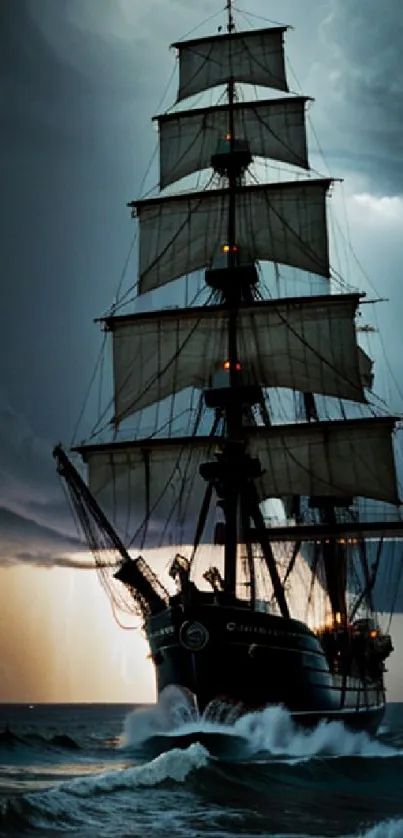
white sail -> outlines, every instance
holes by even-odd
[[[307,148],[305,122],[305,106],[307,99],[303,97],[285,99],[235,103],[233,112],[234,134],[237,140],[247,141],[251,154],[298,166],[304,168],[308,168]],[[212,155],[216,153],[220,140],[224,139],[229,129],[229,105],[171,113],[156,117],[159,125],[160,147],[160,185],[161,189],[193,172],[210,167]]]
[[[308,496],[349,497],[361,496],[394,504],[399,504],[393,448],[392,433],[396,420],[389,417],[367,419],[275,426],[270,429],[257,430],[251,438],[250,450],[255,456],[259,456],[265,473],[261,479],[261,495],[268,497],[280,497],[291,494]]]
[[[399,503],[393,452],[392,433],[396,419],[382,418],[315,423],[305,423],[243,429],[243,436],[249,440],[249,454],[259,458],[264,471],[256,484],[261,500],[292,495],[335,497],[361,496],[395,504]],[[82,447],[78,449],[87,463],[89,484],[92,493],[107,511],[121,509],[123,515],[128,505],[138,510],[139,519],[147,517],[162,524],[167,515],[195,524],[206,484],[199,474],[199,466],[222,447],[223,440],[209,437],[179,438],[144,440],[128,443]]]
[[[277,262],[329,277],[329,262],[326,217],[326,195],[332,180],[315,180],[241,187],[237,191],[236,226],[236,242],[240,252],[247,257]],[[139,293],[145,293],[186,274],[211,264],[227,240],[229,196],[228,189],[222,189],[138,201],[131,204],[137,211],[140,227],[139,271]]]
[[[371,360],[357,347],[354,320],[360,295],[329,295],[321,297],[268,301],[241,306],[238,316],[238,355],[245,380],[267,387],[283,387],[365,402],[364,388],[371,385]],[[227,353],[229,312],[223,305],[199,308],[175,309],[111,318],[107,322],[113,336],[113,349],[115,392],[115,421],[119,422],[139,410],[189,386],[201,388],[208,386],[214,373],[221,369]]]
[[[265,86],[283,91],[288,91],[285,70],[283,42],[283,35],[287,27],[272,28],[207,37],[173,44],[179,52],[179,81],[178,100],[192,96],[208,88],[227,83],[231,80],[256,85]]]

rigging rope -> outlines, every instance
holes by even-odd
[[[264,17],[260,15],[257,15],[250,12],[237,7],[238,6],[233,6],[233,10],[247,21],[252,29],[252,24],[249,23],[248,18],[253,18],[264,21],[272,25],[277,26],[282,26],[285,25],[275,20]],[[291,26],[287,28],[292,28]]]
[[[101,348],[100,348],[91,379],[86,392],[81,410],[78,417],[76,424],[74,428],[73,435],[70,444],[71,448],[74,444],[79,426],[82,420],[92,389],[99,368],[102,362],[103,357],[105,348],[106,340],[106,334],[104,333],[102,340]]]

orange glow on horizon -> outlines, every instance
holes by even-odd
[[[94,571],[59,568],[46,569],[19,565],[1,570],[0,607],[0,702],[116,702],[139,703],[155,701],[155,678],[151,661],[147,660],[148,645],[139,628],[125,632],[115,622],[109,601]],[[133,625],[139,624],[139,619],[122,618],[122,622]]]

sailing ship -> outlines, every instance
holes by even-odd
[[[102,321],[113,348],[114,406],[110,440],[92,439],[75,447],[88,468],[88,484],[60,445],[53,451],[98,567],[116,602],[140,614],[156,673],[157,693],[174,684],[188,693],[201,713],[215,702],[238,706],[240,713],[283,704],[299,724],[314,724],[323,719],[344,720],[349,726],[375,731],[385,710],[384,664],[393,647],[389,633],[380,629],[374,603],[374,589],[388,543],[397,544],[402,522],[379,512],[399,505],[393,440],[399,418],[383,414],[371,403],[372,361],[359,345],[356,320],[366,296],[352,290],[339,293],[330,271],[326,205],[333,180],[311,175],[306,136],[307,97],[290,93],[286,79],[283,26],[238,31],[231,0],[227,0],[227,26],[213,35],[176,42],[180,86],[175,106],[159,117],[159,194],[129,203],[139,228],[138,298],[186,276],[186,291],[195,283],[202,295],[185,305],[122,313],[116,304]],[[303,276],[322,293],[281,295],[283,274]],[[160,545],[170,552],[171,589],[147,557]],[[264,160],[274,161],[294,174],[258,182]],[[177,183],[208,169],[208,184],[178,190]],[[274,405],[275,393],[283,396],[282,411],[293,415],[279,422]],[[152,431],[140,430],[140,416],[155,417]],[[215,104],[197,101],[210,91],[221,91]],[[127,440],[127,421],[137,421],[137,431]],[[324,604],[315,624],[311,617],[319,600]],[[371,519],[365,499],[371,500],[378,512]],[[207,566],[203,572],[196,567],[199,554]],[[134,535],[128,528],[128,519],[136,524]]]

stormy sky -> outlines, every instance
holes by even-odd
[[[167,48],[212,15],[216,16],[197,32],[204,35],[225,22],[217,0],[147,0],[2,0],[0,7],[0,272],[0,563],[7,565],[58,566],[86,562],[50,457],[53,443],[71,439],[103,337],[92,320],[111,306],[135,231],[125,204],[136,197],[158,137],[149,120],[158,111],[173,68],[174,54]],[[403,372],[401,326],[403,310],[400,271],[403,216],[403,67],[401,59],[403,8],[400,0],[354,2],[343,0],[249,0],[237,17],[238,27],[267,25],[269,20],[294,26],[287,36],[290,86],[316,99],[309,113],[316,132],[310,135],[315,167],[328,174],[317,152],[316,134],[332,174],[345,179],[341,197],[332,198],[341,224],[349,217],[349,233],[359,262],[346,257],[347,280],[370,295],[390,298],[390,302],[368,308],[368,318],[379,330],[368,345],[377,363],[376,392],[389,400],[394,411],[402,411]],[[167,107],[175,100],[174,78],[162,106]],[[0,571],[3,594],[8,591],[6,571]],[[132,261],[128,275],[134,278],[136,265]],[[89,428],[84,417],[82,436]],[[150,184],[157,182],[153,168]]]

